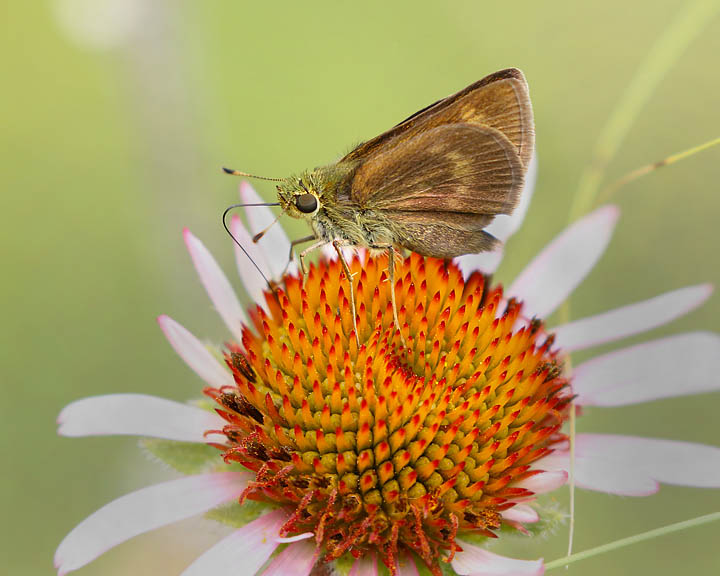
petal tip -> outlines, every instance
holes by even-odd
[[[703,296],[703,302],[709,298],[713,294],[715,287],[713,283],[707,282],[709,283],[703,283],[698,286],[700,289]]]
[[[191,253],[191,257],[195,255],[193,253],[199,241],[195,235],[191,232],[189,228],[185,227],[183,230],[183,239],[189,252]]]
[[[239,185],[240,194],[242,195],[250,193],[250,194],[254,192],[254,190],[251,184],[250,184],[248,180],[242,179]]]
[[[614,204],[607,204],[597,210],[597,214],[598,213],[603,215],[609,219],[614,222],[620,217],[621,211],[618,205]]]

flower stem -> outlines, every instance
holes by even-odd
[[[545,564],[546,570],[562,567],[578,561],[602,554],[634,544],[691,528],[716,521],[720,521],[720,511],[690,519],[638,534],[612,542],[558,559]]]
[[[679,161],[720,144],[720,137],[714,139],[667,157],[659,161],[641,167],[634,170],[604,189],[598,196],[597,200],[598,204],[603,204],[610,200],[613,195],[621,188],[633,181],[660,168],[671,165]]]
[[[680,57],[686,48],[712,20],[720,6],[716,0],[697,0],[682,7],[682,12],[658,39],[639,68],[639,72],[634,76],[601,132],[590,161],[581,175],[578,192],[575,196],[570,212],[570,222],[586,213],[593,204],[608,164],[613,159],[635,120],[667,72]]]

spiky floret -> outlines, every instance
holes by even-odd
[[[256,333],[246,328],[241,345],[229,344],[225,359],[234,374],[235,386],[205,391],[221,405],[218,411],[228,423],[223,430],[228,442],[220,446],[227,462],[239,462],[257,475],[242,497],[283,505],[291,513],[281,532],[290,535],[312,531],[325,561],[350,553],[357,557],[374,550],[394,572],[399,550],[413,551],[438,575],[440,560],[449,560],[457,548],[454,536],[462,530],[493,537],[503,521],[502,512],[532,494],[517,484],[536,472],[530,465],[551,451],[554,444],[566,438],[558,431],[568,412],[571,392],[540,321],[520,322],[521,302],[503,300],[502,287],[489,288],[484,277],[476,272],[465,281],[454,263],[414,255],[396,264],[396,292],[406,349],[395,329],[387,284],[387,257],[354,259],[351,266],[356,293],[360,347],[356,342],[347,292],[348,285],[338,261],[314,264],[305,279],[288,275],[274,293],[266,293],[268,312],[258,308],[253,317]]]

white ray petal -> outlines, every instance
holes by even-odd
[[[58,418],[58,435],[76,437],[99,435],[128,435],[153,437],[188,442],[198,442],[223,441],[223,436],[204,436],[205,431],[213,429],[222,429],[226,423],[217,413],[157,397],[139,394],[116,394],[84,398],[70,404],[63,409]]]
[[[241,340],[243,323],[247,323],[246,315],[229,281],[207,248],[186,228],[183,232],[186,245],[199,277],[216,309],[226,325],[237,341]]]
[[[260,517],[229,535],[198,558],[183,572],[181,576],[238,576],[240,566],[243,574],[251,575],[256,573],[265,563],[279,545],[275,538],[279,530],[287,519],[287,514],[277,509]]]
[[[220,364],[197,338],[181,325],[168,316],[159,316],[157,321],[170,344],[176,352],[197,375],[208,384],[217,388],[233,384],[233,379],[230,373]]]
[[[590,434],[580,434],[577,438],[577,450],[586,459],[594,458],[613,463],[626,468],[636,467],[641,469],[654,479],[662,483],[677,485],[711,488],[720,488],[720,447],[695,443],[629,436]]]
[[[232,233],[240,244],[244,247],[248,254],[246,255],[238,245],[234,243],[236,262],[239,274],[244,284],[246,291],[253,303],[260,305],[267,311],[267,304],[263,293],[268,287],[266,281],[251,262],[247,255],[257,264],[261,271],[269,280],[272,275],[266,263],[262,252],[252,240],[250,235],[243,225],[239,216],[234,215],[231,220],[230,228]]]
[[[688,395],[720,390],[720,377],[717,370],[717,361],[720,356],[720,336],[714,333],[698,332],[677,335],[636,345],[593,358],[575,368],[573,376],[573,389],[578,395],[576,402],[581,405],[614,406],[633,404],[657,399]]]
[[[532,476],[517,483],[517,487],[529,490],[536,494],[540,494],[553,491],[564,485],[567,481],[567,474],[561,471],[557,471],[553,470],[540,473]],[[537,467],[544,469],[544,464],[545,460],[544,458],[537,463]]]
[[[693,487],[720,488],[720,447],[701,444],[630,436],[587,434],[577,434],[576,442],[575,480],[579,488],[631,496],[646,496],[658,491],[658,483],[662,483]],[[556,452],[543,459],[543,466],[567,470],[569,465],[568,452]]]
[[[484,274],[491,274],[495,272],[499,266],[502,260],[504,252],[504,248],[500,247],[495,250],[476,254],[467,254],[456,258],[456,262],[459,266],[466,280],[473,272],[478,271]]]
[[[419,576],[419,572],[416,564],[411,554],[406,553],[399,556],[397,563],[397,576]]]
[[[536,316],[543,318],[552,313],[574,290],[592,269],[604,252],[610,240],[620,212],[617,207],[609,205],[600,208],[571,225],[545,247],[514,281],[507,293],[524,301],[524,315],[529,317]]]
[[[517,504],[511,508],[501,512],[503,519],[521,523],[534,523],[538,521],[539,517],[537,511],[530,506],[525,504]]]
[[[525,185],[518,204],[511,215],[498,215],[485,230],[504,243],[521,227],[526,215],[535,189],[537,177],[537,153],[534,153],[528,168]],[[467,279],[473,271],[478,270],[486,274],[492,274],[498,269],[503,257],[503,248],[501,247],[494,251],[476,254],[469,254],[457,258],[457,262],[463,272],[463,276]]]
[[[644,471],[635,467],[625,468],[614,465],[610,465],[604,460],[579,456],[576,452],[574,475],[574,481],[576,486],[583,489],[626,496],[640,497],[652,495],[659,490],[659,484]],[[569,453],[557,451],[548,457],[549,462],[545,463],[545,458],[543,459],[545,467],[554,466],[565,471],[569,470]]]
[[[267,569],[263,572],[263,576],[308,576],[312,570],[316,559],[317,551],[316,544],[312,541],[305,540],[291,544],[273,559]]]
[[[252,476],[248,473],[237,473],[233,472],[189,476],[144,488],[121,497],[109,503],[85,519],[68,534],[59,546],[55,555],[55,564],[60,576],[85,565],[108,550],[135,536],[204,512],[240,496]]]
[[[538,168],[537,153],[535,152],[530,162],[526,176],[524,188],[519,201],[515,209],[511,215],[498,215],[485,230],[503,242],[507,241],[521,226],[525,218],[536,187]]]
[[[542,559],[531,561],[514,559],[498,555],[459,539],[456,541],[464,550],[456,553],[451,563],[454,570],[462,576],[541,576],[544,572],[544,567]]]
[[[688,313],[703,304],[712,293],[713,287],[709,283],[684,288],[663,294],[656,297],[593,316],[577,320],[560,326],[552,330],[556,335],[555,345],[565,351],[579,350],[617,340],[647,331],[667,323]]]
[[[288,263],[288,256],[290,252],[290,241],[279,222],[272,224],[281,212],[278,207],[276,214],[268,207],[253,207],[245,207],[245,209],[249,225],[253,235],[257,234],[271,226],[256,245],[263,251],[265,263],[272,273],[273,279],[280,278]],[[247,181],[243,181],[240,185],[240,193],[241,201],[245,203],[260,203],[265,202]],[[294,262],[291,262],[287,270],[293,274],[296,270]]]
[[[354,562],[348,576],[378,576],[377,558],[373,552],[369,552],[359,559]]]

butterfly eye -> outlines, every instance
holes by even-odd
[[[298,210],[303,213],[308,214],[312,213],[316,211],[318,207],[318,201],[316,197],[312,194],[307,193],[295,196],[295,204]]]

